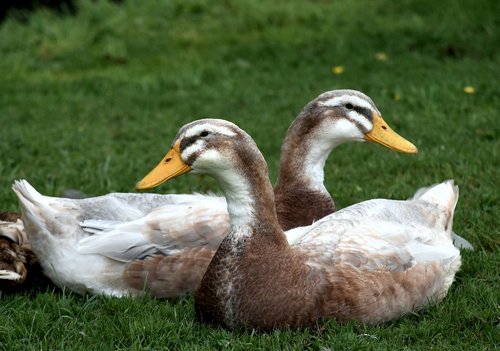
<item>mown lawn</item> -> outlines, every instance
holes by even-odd
[[[11,18],[0,25],[0,210],[17,210],[17,202],[10,188],[14,179],[25,178],[44,194],[58,195],[70,187],[94,195],[116,191],[133,192],[135,183],[161,159],[180,125],[203,116],[231,119],[250,133],[266,156],[273,179],[276,175],[281,141],[290,122],[307,102],[325,90],[348,88],[362,90],[373,98],[389,125],[420,147],[418,156],[396,154],[378,146],[354,144],[340,146],[326,165],[326,184],[340,208],[372,197],[407,198],[418,188],[453,177],[462,191],[455,217],[454,230],[472,242],[478,250],[463,254],[463,265],[447,298],[440,305],[380,327],[322,322],[308,330],[264,333],[248,330],[227,331],[203,326],[194,321],[192,297],[167,302],[150,298],[122,299],[77,296],[57,289],[35,289],[19,295],[0,294],[0,348],[6,350],[93,349],[144,350],[283,349],[452,350],[491,350],[500,345],[500,231],[499,210],[500,128],[498,124],[500,60],[500,2],[494,0],[340,1],[259,1],[251,0],[214,2],[197,0],[153,1],[126,0],[121,4],[103,1],[80,2],[77,16],[61,16],[38,10],[24,23]],[[178,193],[214,189],[213,180],[188,175],[162,186],[157,191]]]

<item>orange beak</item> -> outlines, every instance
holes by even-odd
[[[364,135],[365,140],[383,145],[393,150],[406,153],[417,153],[418,149],[413,144],[402,137],[392,130],[382,118],[379,114],[373,113],[373,127],[371,131]]]
[[[178,141],[167,153],[157,166],[152,171],[136,184],[136,190],[146,190],[157,186],[168,180],[190,171],[191,167],[184,162],[181,158],[179,149],[180,145],[180,141]]]

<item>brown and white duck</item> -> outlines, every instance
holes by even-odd
[[[251,137],[235,125],[227,121],[206,119],[190,123],[180,129],[172,145],[169,158],[161,167],[161,180],[164,181],[190,171],[210,175],[217,180],[226,199],[231,222],[229,234],[223,240],[209,266],[195,295],[195,312],[202,321],[229,327],[244,326],[264,329],[308,326],[320,319],[356,320],[365,323],[378,323],[392,320],[443,298],[451,285],[460,266],[460,252],[452,243],[451,234],[454,209],[458,199],[458,188],[449,181],[418,191],[412,200],[402,201],[377,199],[359,203],[334,213],[308,226],[296,228],[285,234],[279,224],[265,161]],[[151,181],[150,174],[138,184],[138,188],[146,188],[158,184],[159,169]]]
[[[354,90],[336,90],[322,94],[308,104],[290,126],[282,145],[279,174],[274,190],[275,200],[279,222],[284,230],[292,229],[298,226],[308,225],[321,218],[334,212],[335,208],[334,202],[324,184],[324,167],[327,159],[334,148],[345,142],[360,141],[368,141],[380,144],[397,151],[408,153],[416,153],[417,149],[414,145],[397,135],[381,117],[381,114],[372,100],[366,95]]]
[[[27,279],[30,267],[37,264],[36,258],[32,251],[28,241],[20,218],[20,214],[13,212],[2,212],[0,215],[0,290],[11,290],[16,289],[23,285]]]

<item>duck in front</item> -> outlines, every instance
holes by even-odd
[[[195,313],[202,321],[230,328],[241,326],[265,329],[308,326],[322,318],[335,318],[341,321],[352,320],[373,324],[392,320],[444,297],[449,289],[460,266],[460,252],[453,245],[451,238],[453,213],[458,197],[458,188],[448,181],[417,192],[414,198],[408,201],[384,200],[371,200],[348,207],[307,226],[288,231],[286,237],[279,224],[266,163],[252,138],[234,124],[223,120],[206,119],[193,122],[180,129],[172,145],[170,156],[161,169],[161,180],[164,181],[190,171],[210,175],[218,181],[225,197],[230,218],[230,231],[217,250],[195,294]],[[153,183],[149,175],[138,184],[138,188],[146,188],[159,184],[157,177]]]

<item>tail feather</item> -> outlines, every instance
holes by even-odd
[[[472,244],[468,241],[462,237],[453,232],[452,233],[452,238],[454,246],[460,249],[462,249],[474,251],[474,248]]]
[[[40,213],[52,213],[49,198],[42,195],[37,191],[25,180],[18,180],[13,184],[12,189],[18,198],[22,214],[22,221],[24,225],[24,229],[30,241],[43,233],[45,238],[52,237],[51,233],[54,230],[48,231],[45,217]]]
[[[39,219],[36,213],[36,207],[43,203],[44,197],[37,191],[25,180],[16,180],[13,185],[12,189],[18,198],[18,199],[22,213],[22,219],[25,226],[28,218],[33,221],[39,223]]]
[[[446,225],[446,229],[450,234],[454,244],[454,246],[460,249],[474,250],[473,245],[463,238],[452,231],[453,216],[459,197],[459,188],[455,185],[453,180],[447,180],[447,181],[417,190],[417,191],[413,197],[413,199],[423,200],[443,206],[448,210],[449,216]]]
[[[448,180],[441,183],[435,184],[428,187],[421,188],[417,190],[412,199],[417,199],[439,204],[449,209],[453,213],[454,210],[458,201],[459,193],[459,188],[455,185],[453,180]]]
[[[44,196],[39,193],[36,189],[29,184],[26,180],[22,179],[23,180],[16,180],[13,185],[12,188],[18,197],[20,201],[24,202],[28,201],[32,203],[40,203],[44,202]]]

